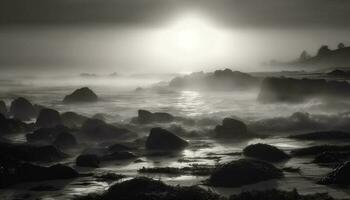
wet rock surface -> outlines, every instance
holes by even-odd
[[[262,181],[273,179],[281,178],[283,175],[282,171],[278,169],[271,164],[263,161],[250,159],[242,159],[230,162],[222,165],[216,168],[210,176],[207,181],[207,185],[208,184],[212,186],[227,187],[238,187],[244,185],[256,183]]]
[[[243,149],[243,154],[246,156],[254,158],[272,162],[276,162],[285,160],[289,158],[291,158],[286,153],[276,147],[267,144],[263,144],[259,143],[260,144],[256,144],[250,145],[248,146]]]
[[[63,125],[68,127],[73,128],[81,127],[83,124],[88,118],[84,116],[78,114],[74,112],[66,112],[61,114],[61,117]]]
[[[98,101],[98,97],[92,90],[87,87],[83,87],[83,88],[78,89],[74,91],[74,92],[69,95],[65,96],[63,102],[66,103],[70,103],[87,102],[94,102]]]
[[[188,142],[172,133],[164,129],[157,127],[159,128],[152,128],[148,137],[145,145],[147,150],[168,150],[173,151],[180,150],[188,146]]]

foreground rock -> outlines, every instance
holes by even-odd
[[[7,109],[6,105],[4,101],[0,101],[0,114],[5,115],[7,114]]]
[[[323,131],[321,132],[315,132],[303,134],[290,136],[290,138],[302,140],[339,140],[350,139],[350,133],[346,132],[338,131]]]
[[[36,117],[36,113],[35,109],[31,103],[26,99],[22,97],[19,97],[11,102],[10,111],[10,115],[14,116],[13,117],[23,121],[28,120],[29,120]]]
[[[100,161],[100,160],[97,155],[89,154],[85,154],[78,156],[76,160],[76,165],[82,167],[90,167],[95,168],[99,167]]]
[[[74,91],[74,92],[69,95],[65,96],[64,100],[62,101],[65,103],[69,103],[86,102],[94,102],[98,101],[98,96],[90,89],[86,87],[85,87],[78,89]]]
[[[243,185],[252,184],[262,181],[279,178],[281,178],[283,175],[282,171],[278,169],[271,164],[263,161],[258,160],[244,159],[240,159],[242,160],[233,161],[229,163],[221,165],[216,169],[214,171],[210,176],[207,183],[212,186],[225,187],[238,187]]]
[[[224,138],[231,139],[244,138],[251,137],[248,132],[247,126],[242,122],[238,120],[230,118],[226,118],[222,121],[222,125],[217,125],[214,130],[216,139],[217,138]]]
[[[84,116],[78,114],[74,112],[66,112],[61,114],[61,117],[63,125],[72,128],[77,128],[82,126],[83,124],[88,118]]]
[[[76,146],[78,143],[75,137],[75,136],[70,133],[66,132],[62,132],[57,135],[55,141],[54,139],[53,144],[57,147],[61,149],[67,148],[71,148]]]
[[[151,200],[175,200],[179,199],[184,200],[219,200],[222,198],[218,195],[207,190],[205,190],[197,186],[185,187],[177,187],[169,186],[160,181],[147,178],[143,177],[139,177],[133,179],[112,185],[107,191],[106,193],[101,196],[101,200],[116,200],[114,199],[123,200],[134,200],[138,199]]]
[[[168,113],[161,112],[157,112],[153,113],[149,111],[145,110],[138,110],[138,117],[132,119],[132,122],[135,123],[145,124],[152,123],[168,123],[174,121],[175,117]]]
[[[350,183],[350,178],[349,180],[350,174],[350,161],[346,162],[335,169],[330,173],[319,181],[320,184],[326,184],[324,185],[334,184],[345,185],[349,185]]]
[[[273,162],[277,162],[285,160],[289,158],[289,157],[286,153],[279,149],[273,146],[266,144],[255,144],[247,146],[243,150],[243,154],[246,156],[263,160]]]
[[[62,124],[62,121],[59,112],[55,110],[51,109],[48,109],[46,108],[41,110],[37,119],[36,124],[39,127],[48,128],[57,126]]]
[[[329,81],[322,79],[305,79],[283,78],[271,77],[269,78],[265,78],[262,84],[260,92],[258,98],[259,101],[264,103],[285,102],[296,102],[294,103],[302,102],[310,98],[319,97],[341,97],[339,98],[349,97],[350,91],[350,84],[345,81]]]
[[[119,128],[112,125],[108,124],[103,121],[96,119],[89,119],[84,122],[84,123],[81,129],[81,134],[91,139],[102,140],[117,139],[121,139],[121,140],[125,139],[129,139],[137,136],[136,134],[128,130],[123,128]]]
[[[164,129],[160,128],[152,128],[148,137],[146,141],[146,149],[151,150],[168,150],[173,151],[180,150],[188,146],[188,142],[172,133]]]
[[[0,114],[0,135],[5,134],[17,133],[21,132],[28,131],[32,128],[31,127],[25,123],[21,122],[20,120],[14,119],[7,119],[4,115]]]

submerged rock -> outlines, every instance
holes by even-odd
[[[320,132],[313,132],[304,134],[289,136],[290,138],[304,140],[337,140],[350,139],[350,133],[346,132],[338,131],[322,131]]]
[[[278,169],[271,164],[264,161],[248,159],[242,159],[230,162],[217,167],[210,176],[207,183],[212,186],[225,187],[238,187],[243,185],[252,184],[262,181],[279,178],[283,176],[282,171]]]
[[[188,146],[188,142],[172,133],[164,129],[157,127],[159,128],[152,128],[148,137],[146,141],[146,148],[149,150],[180,150]]]
[[[62,124],[62,121],[59,112],[55,110],[51,109],[48,109],[46,108],[41,110],[37,119],[36,124],[39,127],[49,128],[50,127],[54,127]]]
[[[346,162],[335,169],[334,170],[319,181],[320,184],[328,185],[330,184],[349,185],[350,183],[350,178],[349,180],[350,174],[350,161]]]
[[[4,101],[0,101],[0,114],[5,115],[7,114],[7,109],[6,105]]]
[[[259,143],[260,144],[256,144],[250,145],[248,146],[243,149],[243,154],[246,156],[263,160],[272,162],[276,162],[284,160],[289,158],[289,156],[284,152],[276,147],[267,144],[263,144]]]
[[[76,160],[76,165],[82,167],[90,167],[95,168],[99,167],[100,161],[97,155],[91,154],[84,154],[79,156],[78,156]]]
[[[101,200],[116,200],[114,199],[123,200],[134,200],[138,199],[151,200],[198,200],[219,200],[222,198],[220,196],[210,191],[201,188],[197,186],[185,187],[178,186],[178,187],[169,186],[158,180],[154,180],[149,178],[143,177],[139,177],[119,183],[113,185],[101,196]]]
[[[167,123],[171,122],[175,120],[175,117],[168,113],[161,112],[157,112],[153,113],[149,111],[145,110],[138,110],[138,117],[132,119],[132,122],[136,123],[145,124],[157,122],[158,123]]]
[[[241,138],[245,138],[249,137],[247,126],[242,122],[238,120],[230,118],[226,118],[222,121],[222,125],[217,125],[214,130],[215,134],[216,134],[215,137],[220,138],[226,138],[230,139]]]
[[[69,95],[65,96],[64,100],[62,101],[65,103],[84,102],[94,102],[98,101],[98,97],[92,90],[87,87],[83,87],[83,88],[78,89],[74,91],[74,92]]]
[[[83,124],[88,118],[84,116],[78,114],[74,112],[66,112],[61,114],[61,117],[63,125],[68,127],[73,128],[81,127]]]
[[[32,118],[36,117],[36,113],[34,108],[32,104],[26,99],[22,97],[19,97],[11,102],[10,111],[10,115],[11,115],[15,118],[19,119],[20,120],[28,120]]]
[[[84,122],[84,123],[81,129],[81,134],[92,139],[102,140],[117,139],[125,139],[132,138],[136,136],[136,134],[128,130],[123,128],[119,128],[112,125],[108,124],[103,121],[96,119],[89,119]]]
[[[76,139],[75,136],[70,133],[66,132],[62,132],[57,135],[55,140],[54,140],[53,144],[59,148],[69,148],[74,147],[78,144]]]

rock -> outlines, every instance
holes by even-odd
[[[59,148],[69,148],[74,147],[78,144],[76,138],[70,133],[66,132],[62,132],[60,133],[59,133],[53,143],[53,144]]]
[[[324,152],[320,154],[319,154],[314,158],[313,163],[319,163],[323,164],[330,163],[340,163],[345,161],[350,157],[350,153],[348,152]]]
[[[91,154],[84,154],[79,156],[78,156],[76,160],[76,165],[82,167],[90,167],[95,168],[99,167],[100,161],[97,155]]]
[[[26,99],[22,97],[19,97],[11,102],[10,111],[10,115],[11,115],[15,118],[19,119],[20,120],[28,120],[32,118],[36,117],[36,113],[34,108],[32,104]]]
[[[44,109],[48,108],[42,105],[35,104],[33,105],[35,112],[35,116],[38,116],[40,112],[43,108]]]
[[[158,127],[156,128],[152,128],[148,137],[146,141],[146,148],[149,150],[180,150],[188,146],[188,142],[179,137],[172,133],[164,129]]]
[[[62,122],[59,112],[55,110],[51,109],[42,109],[40,112],[36,122],[36,124],[38,127],[42,127],[47,128],[54,127],[63,123]]]
[[[78,177],[80,175],[75,170],[70,167],[61,164],[57,164],[49,167],[45,167],[27,163],[23,163],[17,168],[16,172],[19,177],[20,177],[21,181],[42,181],[46,180],[63,179],[69,179]]]
[[[296,135],[289,136],[289,138],[304,140],[339,140],[350,139],[350,133],[346,132],[338,131],[322,131],[320,132],[316,132],[308,133],[304,134]]]
[[[26,138],[28,142],[33,143],[45,143],[49,144],[53,143],[56,138],[60,133],[69,131],[67,127],[60,125],[57,126],[49,128],[41,128],[37,130],[36,130],[32,133],[26,135]]]
[[[279,149],[273,146],[267,144],[263,144],[259,143],[261,144],[256,144],[250,145],[244,148],[243,150],[243,154],[246,156],[254,158],[272,162],[276,162],[284,160],[289,158],[289,157],[286,153]]]
[[[90,89],[86,87],[85,87],[78,89],[73,92],[72,94],[65,96],[64,100],[62,101],[65,103],[84,102],[94,102],[98,101],[98,96]]]
[[[81,129],[81,134],[92,139],[100,140],[119,139],[128,139],[136,136],[136,134],[128,130],[123,128],[119,128],[109,124],[97,119],[89,119],[84,122],[84,123]]]
[[[230,118],[225,118],[222,123],[222,125],[217,125],[214,130],[216,139],[217,138],[225,138],[229,139],[244,138],[250,137],[248,133],[247,126],[242,122],[238,120]]]
[[[350,162],[348,161],[346,162],[335,169],[327,175],[320,180],[319,183],[322,184],[327,185],[331,184],[348,185],[350,184],[350,178],[349,180],[350,174]]]
[[[137,157],[136,155],[130,152],[126,151],[118,151],[120,152],[116,152],[106,155],[105,155],[100,159],[105,160],[120,160],[133,159]]]
[[[138,110],[138,117],[131,120],[133,121],[131,122],[143,124],[154,123],[167,123],[171,122],[175,120],[175,117],[168,113],[161,112],[157,112],[153,113],[149,111],[145,110]]]
[[[0,114],[5,115],[7,114],[7,109],[6,105],[4,101],[0,101]]]
[[[23,132],[31,129],[30,128],[27,124],[26,124],[16,119],[8,119],[3,115],[0,112],[0,135],[5,134],[16,133]]]
[[[336,77],[340,77],[345,78],[350,76],[350,72],[349,71],[345,71],[336,69],[337,70],[330,71],[332,72],[327,73],[327,75]]]
[[[139,177],[119,183],[113,185],[101,196],[101,200],[116,200],[114,199],[123,200],[134,200],[138,199],[151,200],[188,200],[221,200],[221,198],[216,194],[208,190],[203,189],[197,186],[185,187],[178,186],[178,187],[169,186],[158,180],[154,180],[149,178],[143,177]]]
[[[22,144],[0,143],[0,156],[3,155],[9,155],[14,158],[19,160],[26,161],[44,161],[42,162],[57,161],[67,156],[55,147],[51,145],[38,146],[34,145]]]
[[[314,97],[341,97],[339,98],[349,97],[350,91],[350,84],[344,81],[328,81],[324,79],[299,79],[279,77],[269,77],[264,79],[261,88],[258,98],[259,101],[265,103],[284,102],[299,103]]]
[[[208,180],[208,184],[212,186],[223,187],[239,187],[243,185],[252,184],[262,181],[279,178],[283,176],[282,171],[278,169],[271,164],[264,161],[247,159],[242,159],[230,162],[222,165],[216,168],[210,176]]]
[[[98,113],[93,116],[92,117],[93,119],[97,119],[102,121],[106,121],[106,119],[104,115],[105,114],[99,113]]]
[[[88,118],[86,117],[73,112],[66,112],[61,114],[62,124],[68,127],[73,128],[81,127],[83,124]]]

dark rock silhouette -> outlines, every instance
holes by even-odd
[[[208,180],[208,184],[213,186],[224,187],[238,187],[244,185],[256,183],[262,181],[279,178],[283,176],[282,171],[278,169],[271,164],[267,162],[258,160],[246,159],[242,159],[230,162],[217,167],[210,176]]]
[[[25,123],[21,122],[20,120],[14,119],[8,119],[3,115],[0,112],[0,135],[5,134],[17,133],[21,132],[28,131],[32,128],[31,127]]]
[[[346,145],[342,146],[338,145],[316,145],[318,146],[314,146],[297,149],[292,151],[292,155],[297,156],[304,156],[315,155],[320,154],[324,152],[339,152],[350,151],[350,145]]]
[[[174,121],[175,117],[168,113],[161,112],[157,112],[153,113],[149,111],[145,110],[138,110],[138,117],[132,119],[132,122],[135,123],[145,124],[157,122],[158,123],[168,123]]]
[[[66,155],[55,147],[51,145],[38,146],[36,145],[18,144],[4,143],[0,143],[0,156],[10,156],[15,159],[25,161],[41,161],[46,162],[53,161],[57,161],[66,157]]]
[[[59,112],[55,110],[51,109],[46,109],[46,108],[41,110],[38,117],[36,121],[36,125],[39,127],[48,128],[57,126],[62,124],[62,121]]]
[[[248,134],[248,130],[246,125],[242,122],[238,120],[230,118],[226,118],[222,120],[222,125],[217,125],[214,130],[216,139],[217,138],[229,138],[233,139],[240,138],[246,138],[251,136]]]
[[[76,160],[76,165],[82,167],[90,167],[95,168],[99,167],[100,161],[99,157],[97,155],[91,154],[82,154],[84,155],[79,155]]]
[[[32,133],[27,134],[26,137],[27,141],[33,143],[46,143],[50,144],[54,142],[54,141],[60,133],[69,131],[67,127],[60,125],[57,126],[49,128],[41,128],[36,130]]]
[[[90,89],[86,87],[85,87],[78,89],[73,92],[72,94],[65,96],[64,100],[62,101],[65,103],[84,102],[94,102],[98,101],[98,96]]]
[[[115,139],[127,139],[132,138],[137,136],[136,134],[128,130],[123,128],[119,128],[112,125],[108,124],[103,121],[96,119],[89,119],[84,122],[84,123],[80,131],[82,135],[92,139],[102,140]]]
[[[297,139],[302,140],[339,140],[350,139],[350,133],[341,131],[321,131],[319,132],[314,132],[303,134],[289,136],[289,138]]]
[[[99,113],[96,114],[92,116],[93,119],[97,119],[102,121],[106,121],[106,119],[104,115],[105,114]]]
[[[293,102],[297,103],[302,102],[310,98],[317,97],[340,97],[345,98],[350,96],[350,84],[344,81],[327,81],[323,79],[301,79],[287,78],[279,77],[281,78],[274,77],[269,78],[265,78],[262,84],[260,92],[258,98],[259,101],[264,103],[285,102]]]
[[[125,151],[119,151],[115,152],[102,156],[101,160],[118,160],[133,159],[137,157],[136,155],[131,152]]]
[[[7,109],[6,105],[4,101],[0,101],[0,114],[5,115],[7,115]]]
[[[83,124],[88,118],[84,116],[78,114],[74,112],[66,112],[61,114],[62,124],[68,127],[73,128],[81,127]]]
[[[26,99],[22,97],[19,97],[11,102],[10,111],[10,115],[11,115],[15,118],[19,119],[20,120],[28,120],[32,118],[36,117],[36,112],[32,104]]]
[[[57,147],[61,149],[64,148],[69,148],[74,147],[78,144],[76,139],[75,136],[68,132],[60,132],[56,137],[56,138],[53,142],[53,144]]]
[[[185,187],[177,187],[169,186],[158,180],[154,180],[149,178],[143,177],[139,177],[119,183],[113,185],[101,196],[101,200],[112,200],[116,199],[121,200],[134,200],[138,199],[159,200],[219,200],[223,199],[220,196],[208,190],[203,189],[197,186]]]
[[[286,153],[276,147],[267,144],[263,144],[259,143],[260,144],[256,144],[250,145],[248,146],[243,149],[243,154],[246,156],[254,158],[272,162],[276,162],[288,159],[289,157]]]
[[[237,71],[233,71],[230,69],[226,69],[224,70],[216,70],[215,72],[211,73],[198,72],[182,77],[177,77],[170,81],[169,86],[173,88],[180,88],[178,89],[184,88],[199,89],[220,91],[235,90],[241,90],[250,89],[258,87],[261,80],[248,74]]]
[[[336,69],[337,70],[334,70],[326,74],[329,76],[344,78],[346,78],[350,77],[350,73],[349,71],[345,71]]]
[[[322,184],[327,185],[331,184],[348,185],[350,184],[350,178],[349,180],[350,174],[350,163],[349,161],[339,166],[327,175],[320,180],[319,183]]]
[[[152,128],[148,137],[146,141],[146,148],[149,150],[179,150],[184,148],[188,146],[188,142],[179,137],[172,133],[164,129],[158,127],[156,128]]]

